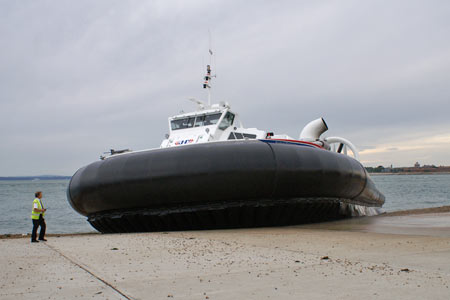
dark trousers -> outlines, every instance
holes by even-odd
[[[32,231],[31,240],[36,240],[38,226],[42,227],[40,228],[39,239],[44,239],[46,228],[46,224],[44,218],[43,219],[41,214],[40,217],[38,220],[32,219],[33,223],[33,227]]]

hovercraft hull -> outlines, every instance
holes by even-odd
[[[101,232],[128,232],[272,226],[298,224],[346,217],[351,213],[344,209],[346,204],[368,207],[381,207],[385,198],[375,187],[363,166],[351,157],[302,144],[287,144],[256,140],[243,140],[200,144],[120,154],[91,164],[78,170],[72,178],[67,191],[69,202],[76,211],[87,217],[92,226]]]

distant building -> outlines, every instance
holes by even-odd
[[[434,164],[432,165],[423,165],[422,169],[423,168],[437,168]]]
[[[420,168],[420,165],[417,161],[414,165],[415,168]]]

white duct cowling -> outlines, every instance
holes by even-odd
[[[305,141],[315,141],[320,138],[321,134],[328,130],[327,124],[325,122],[323,118],[319,118],[313,121],[312,121],[306,125],[303,129],[300,134],[299,139]]]

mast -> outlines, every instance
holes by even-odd
[[[208,93],[208,106],[212,105],[211,104],[211,87],[210,82],[212,77],[211,74],[211,69],[210,65],[207,65],[207,71],[205,76],[204,79],[205,80],[203,86],[204,89],[207,89]]]
[[[212,76],[211,73],[212,58],[213,54],[211,43],[211,34],[209,31],[209,63],[207,66],[206,74],[204,77],[203,89],[207,89],[208,93],[208,106],[211,106],[211,83],[212,77],[216,77],[216,75]]]

